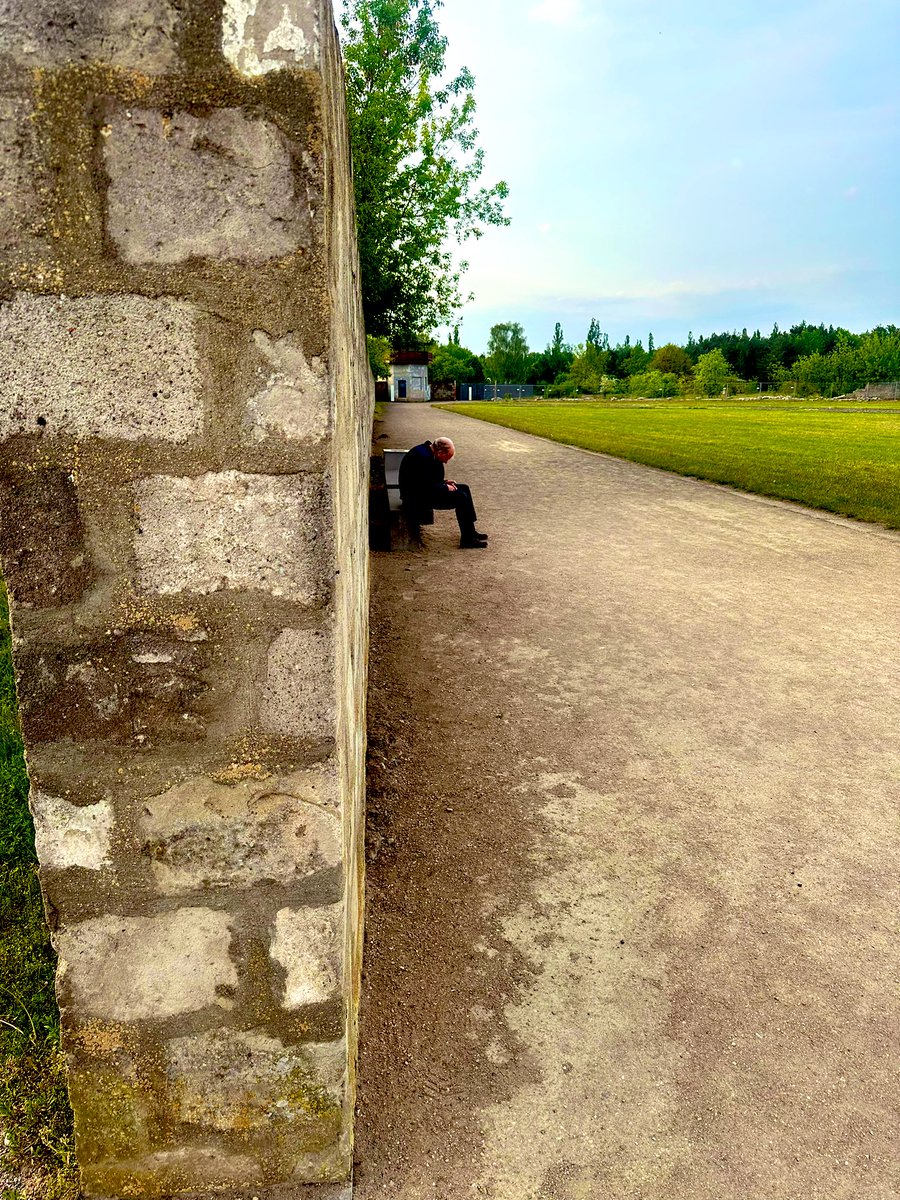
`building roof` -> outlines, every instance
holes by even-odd
[[[434,355],[426,351],[410,350],[408,351],[395,351],[390,355],[389,362],[393,365],[428,365],[433,359]]]

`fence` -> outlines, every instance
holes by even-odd
[[[900,381],[892,381],[874,384],[868,384],[863,388],[854,393],[854,397],[867,400],[874,399],[896,400],[900,399]]]
[[[461,383],[457,383],[457,400],[461,401],[532,397],[537,394],[542,394],[542,389],[538,389],[532,384]]]

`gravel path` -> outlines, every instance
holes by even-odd
[[[490,550],[460,552],[451,513],[439,513],[425,552],[374,553],[368,925],[357,1159],[356,1200],[468,1200],[894,1200],[900,1193],[897,1147],[897,915],[900,698],[896,666],[900,537],[893,533],[550,443],[420,405],[388,406],[384,447],[448,433],[458,444],[452,475],[472,485]]]

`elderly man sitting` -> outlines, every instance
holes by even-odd
[[[476,515],[469,487],[444,478],[444,466],[455,454],[454,444],[449,438],[441,437],[432,442],[426,441],[407,452],[402,459],[399,472],[399,485],[403,507],[408,523],[415,529],[424,524],[434,524],[434,509],[454,509],[461,532],[460,549],[486,549],[487,535],[478,532],[475,526]]]

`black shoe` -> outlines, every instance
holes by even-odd
[[[487,541],[476,538],[468,537],[460,540],[459,547],[463,549],[487,549]]]
[[[474,540],[478,540],[486,542],[488,541],[488,535],[479,531],[474,530],[471,536]]]

